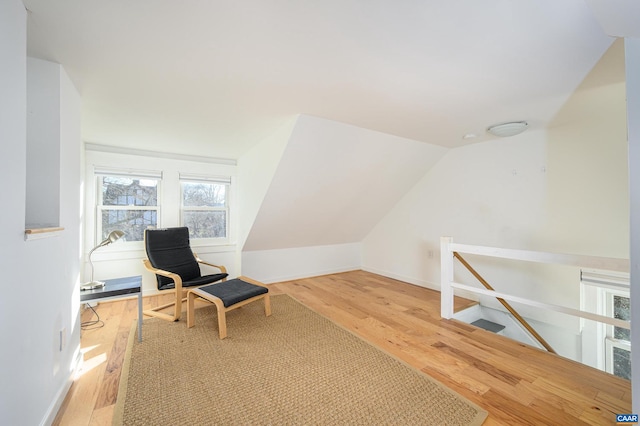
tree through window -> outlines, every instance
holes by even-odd
[[[610,354],[607,354],[612,357],[612,372],[617,376],[631,380],[631,362],[630,339],[630,330],[619,327],[613,327],[613,339],[610,345]],[[630,298],[625,295],[612,294],[612,298],[614,318],[630,321]]]
[[[159,179],[155,178],[111,175],[98,175],[99,196],[97,214],[98,240],[104,239],[112,230],[120,230],[124,232],[126,241],[142,241],[144,237],[144,230],[148,227],[157,227],[158,221],[158,193]]]
[[[230,180],[226,178],[187,177],[181,174],[182,203],[181,216],[181,224],[188,227],[190,232],[190,238],[194,239],[203,238],[219,238],[224,239],[228,237],[229,197],[229,188]]]

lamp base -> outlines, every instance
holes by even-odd
[[[80,290],[83,291],[96,289],[101,288],[105,286],[105,282],[99,281],[92,281],[81,285]]]

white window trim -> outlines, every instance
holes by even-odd
[[[605,340],[604,344],[605,356],[605,371],[614,375],[613,354],[614,348],[618,348],[631,351],[631,345],[629,341],[614,338],[614,331],[615,327],[612,325],[608,325],[602,324],[605,328]],[[614,296],[630,298],[630,294],[629,290],[620,290],[604,289],[604,295],[605,311],[607,316],[614,317]]]
[[[155,210],[157,220],[156,227],[162,227],[161,209],[162,203],[162,189],[163,173],[160,171],[128,169],[121,169],[95,166],[94,170],[95,194],[95,213],[94,217],[95,223],[94,245],[102,240],[102,210],[121,210],[125,211],[138,210]],[[137,179],[153,179],[157,181],[157,202],[156,206],[105,206],[103,203],[103,197],[101,185],[101,178],[105,176],[119,176]],[[143,246],[143,241],[123,241],[118,244],[110,245],[111,251],[136,250]],[[103,248],[102,252],[107,252]]]
[[[607,337],[605,340],[605,371],[611,374],[614,374],[613,355],[614,348],[624,349],[630,352],[631,350],[631,346],[630,342]]]
[[[179,218],[180,226],[184,226],[184,211],[224,211],[226,216],[225,225],[225,237],[207,238],[191,238],[192,246],[216,246],[229,245],[231,241],[231,208],[230,208],[232,196],[232,179],[228,176],[218,176],[198,174],[194,174],[179,172],[180,199],[180,209]],[[226,185],[225,196],[225,207],[184,207],[184,201],[183,182],[209,183],[213,183]]]
[[[630,297],[629,274],[609,271],[581,270],[581,309],[591,311],[601,315],[614,317],[613,296]],[[613,374],[613,351],[615,347],[631,351],[630,342],[614,338],[614,326],[590,321],[582,320],[583,342],[583,359],[585,350],[596,351],[595,361],[587,364],[599,369]]]

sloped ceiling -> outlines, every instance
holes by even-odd
[[[484,131],[488,125],[511,120],[527,120],[533,129],[545,127],[615,39],[606,35],[584,0],[405,0],[332,0],[309,2],[274,0],[108,0],[23,0],[28,12],[28,55],[61,63],[83,95],[82,138],[89,143],[142,150],[239,159],[298,117],[281,157],[273,167],[273,179],[253,202],[249,226],[241,230],[245,251],[359,242],[415,182],[450,148],[491,139]]]
[[[618,37],[640,38],[640,3],[636,0],[586,0],[587,4],[607,35]]]
[[[406,139],[319,118],[302,115],[298,119],[244,246],[243,251],[264,250],[349,243],[361,241],[364,237],[414,184],[447,152],[446,148]]]
[[[487,140],[486,127],[497,122],[526,119],[532,127],[544,127],[613,41],[604,33],[583,0],[407,0],[329,0],[310,2],[271,0],[224,1],[220,0],[24,0],[28,13],[28,55],[61,63],[83,95],[83,140],[93,143],[159,151],[237,158],[296,114],[308,114],[413,140],[450,147]],[[474,133],[478,137],[462,140],[466,133]]]

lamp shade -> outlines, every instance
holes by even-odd
[[[500,137],[507,137],[516,135],[521,133],[525,131],[528,127],[528,123],[525,121],[516,121],[514,122],[509,122],[493,125],[487,128],[487,132]]]
[[[102,245],[106,245],[114,242],[121,238],[123,235],[124,237],[124,232],[120,230],[115,230],[111,232],[110,232],[106,239],[100,244]]]

